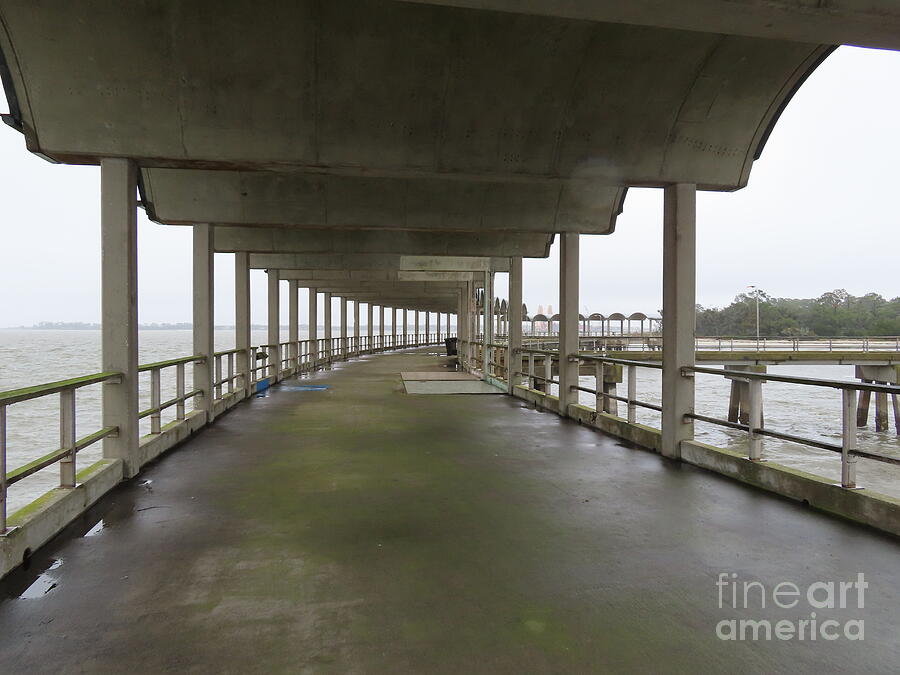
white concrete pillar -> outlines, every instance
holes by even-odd
[[[397,308],[391,308],[391,345],[394,349],[397,345]]]
[[[403,334],[402,343],[404,347],[409,345],[408,318],[409,311],[405,308],[401,308],[402,318],[402,330]]]
[[[521,371],[521,355],[519,351],[522,346],[522,300],[523,286],[522,257],[512,257],[510,261],[508,314],[509,312],[507,373],[508,391],[512,393],[514,384],[518,376],[514,375],[514,371]]]
[[[332,296],[330,292],[324,292],[323,297],[324,309],[323,316],[324,325],[323,330],[323,338],[325,341],[325,358],[329,361],[333,359],[332,344]]]
[[[662,409],[662,454],[669,457],[681,458],[681,441],[694,439],[693,420],[685,419],[685,414],[694,412],[694,374],[683,375],[682,367],[695,365],[696,239],[696,186],[692,184],[676,184],[665,187],[663,254],[663,328]]]
[[[309,350],[309,357],[310,363],[314,364],[318,358],[318,346],[317,342],[318,338],[318,292],[316,288],[308,288],[308,328]]]
[[[425,340],[426,344],[431,342],[430,319],[431,313],[427,310],[424,315]]]
[[[577,360],[578,349],[579,299],[579,233],[562,233],[560,237],[560,271],[559,370],[559,414],[568,417],[568,406],[578,402],[578,391],[571,388],[578,385],[579,366]],[[569,361],[575,356],[574,362]]]
[[[347,298],[341,295],[340,300],[340,353],[341,357],[346,359],[348,354],[348,347],[347,343],[348,333],[348,321]]]
[[[420,313],[418,310],[414,310],[414,335],[413,344],[419,344],[421,339],[420,336],[420,324],[419,317]]]
[[[484,276],[485,291],[483,307],[483,322],[484,326],[483,335],[484,348],[483,349],[483,379],[488,380],[491,369],[490,363],[493,359],[493,349],[487,345],[493,344],[494,338],[494,325],[493,318],[494,304],[493,300],[494,290],[494,273],[491,271],[485,271]]]
[[[434,338],[436,342],[440,343],[441,321],[441,313],[437,311],[436,315],[435,330],[435,334]],[[426,315],[426,320],[427,320],[430,315]]]
[[[267,270],[268,288],[268,332],[267,343],[270,345],[268,349],[269,358],[268,362],[269,368],[269,375],[278,380],[281,372],[280,325],[280,282],[278,270]]]
[[[101,159],[101,222],[102,340],[102,371],[123,373],[120,384],[103,383],[102,415],[104,427],[118,427],[119,431],[116,437],[108,437],[103,440],[103,453],[105,458],[121,458],[124,463],[124,473],[129,478],[139,471],[138,378],[137,243],[136,208],[136,166],[130,159]]]
[[[193,354],[205,356],[205,362],[193,364],[193,387],[202,393],[194,399],[194,410],[205,410],[208,423],[214,419],[214,322],[214,248],[213,244],[214,228],[207,224],[198,224],[193,227]]]
[[[360,304],[358,300],[354,300],[353,304],[354,306],[354,331],[353,329],[354,346],[353,351],[358,354],[360,351]]]
[[[370,301],[367,305],[367,335],[368,341],[367,350],[372,351],[374,344],[374,306]]]
[[[380,318],[379,322],[380,340],[379,339],[380,344],[379,346],[383,349],[385,341],[385,338],[387,334],[386,329],[386,309],[387,309],[384,305],[380,305]]]
[[[237,364],[238,372],[242,374],[241,384],[247,397],[252,393],[253,374],[250,370],[253,366],[250,359],[251,335],[251,305],[250,282],[249,252],[237,252],[235,258],[235,348],[241,350],[237,355]]]
[[[450,313],[446,313],[446,333],[449,337],[451,324],[450,319]],[[457,319],[457,326],[458,324],[458,317]]]
[[[289,280],[289,342],[290,340],[289,354],[291,361],[291,367],[295,373],[299,368],[299,284],[297,280]]]

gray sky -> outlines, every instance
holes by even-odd
[[[777,297],[812,297],[841,286],[856,295],[874,291],[888,297],[900,296],[900,277],[896,260],[900,246],[900,203],[896,160],[900,152],[900,53],[843,47],[827,59],[798,92],[778,122],[761,159],[754,164],[748,188],[735,193],[701,193],[698,198],[698,303],[721,307],[752,283]],[[30,325],[39,321],[100,321],[99,170],[95,167],[56,166],[26,152],[21,134],[4,126],[0,130],[0,215],[2,222],[0,281],[4,290],[0,314],[0,326]],[[581,306],[589,311],[655,314],[661,306],[662,195],[660,190],[631,189],[614,235],[581,237]],[[142,323],[191,321],[190,229],[152,224],[139,212],[139,316]],[[538,304],[558,306],[558,273],[555,246],[550,259],[525,261],[525,301],[533,311]],[[233,323],[233,256],[216,255],[216,323]],[[264,272],[253,272],[253,322],[266,322]],[[506,275],[499,275],[497,289],[505,294]],[[303,317],[307,299],[301,297]]]

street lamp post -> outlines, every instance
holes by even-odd
[[[747,287],[753,290],[756,302],[756,351],[759,352],[760,350],[760,330],[759,307],[759,290],[755,285],[751,285]]]

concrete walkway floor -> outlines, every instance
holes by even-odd
[[[230,413],[113,493],[3,584],[0,605],[0,673],[261,673],[306,672],[361,673],[822,672],[894,673],[900,665],[900,546],[897,541],[697,469],[667,461],[503,396],[406,395],[398,373],[439,368],[444,359],[421,351],[355,360],[308,379],[288,381]],[[810,620],[812,610],[819,621],[864,619],[864,641],[806,639],[722,641],[715,635],[718,622],[731,619]],[[812,609],[804,596],[811,583],[854,580],[866,575],[865,608],[857,609],[857,591],[850,592],[846,609]],[[770,593],[764,610],[759,609],[759,591],[751,589],[749,609],[732,609],[729,586],[720,609],[716,580],[722,572],[764,584]],[[771,591],[778,582],[794,582],[805,594],[795,609],[772,607]],[[326,384],[325,390],[303,390],[297,385]]]

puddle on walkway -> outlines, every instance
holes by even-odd
[[[280,390],[283,391],[323,391],[329,389],[329,385],[281,385]]]
[[[100,535],[106,528],[107,526],[104,520],[101,519],[89,530],[83,534],[83,537],[92,537]]]
[[[59,568],[64,563],[60,557],[59,559],[53,559],[48,568],[30,585],[19,595],[19,599],[36,599],[41,598],[58,586],[58,581],[49,572]]]

